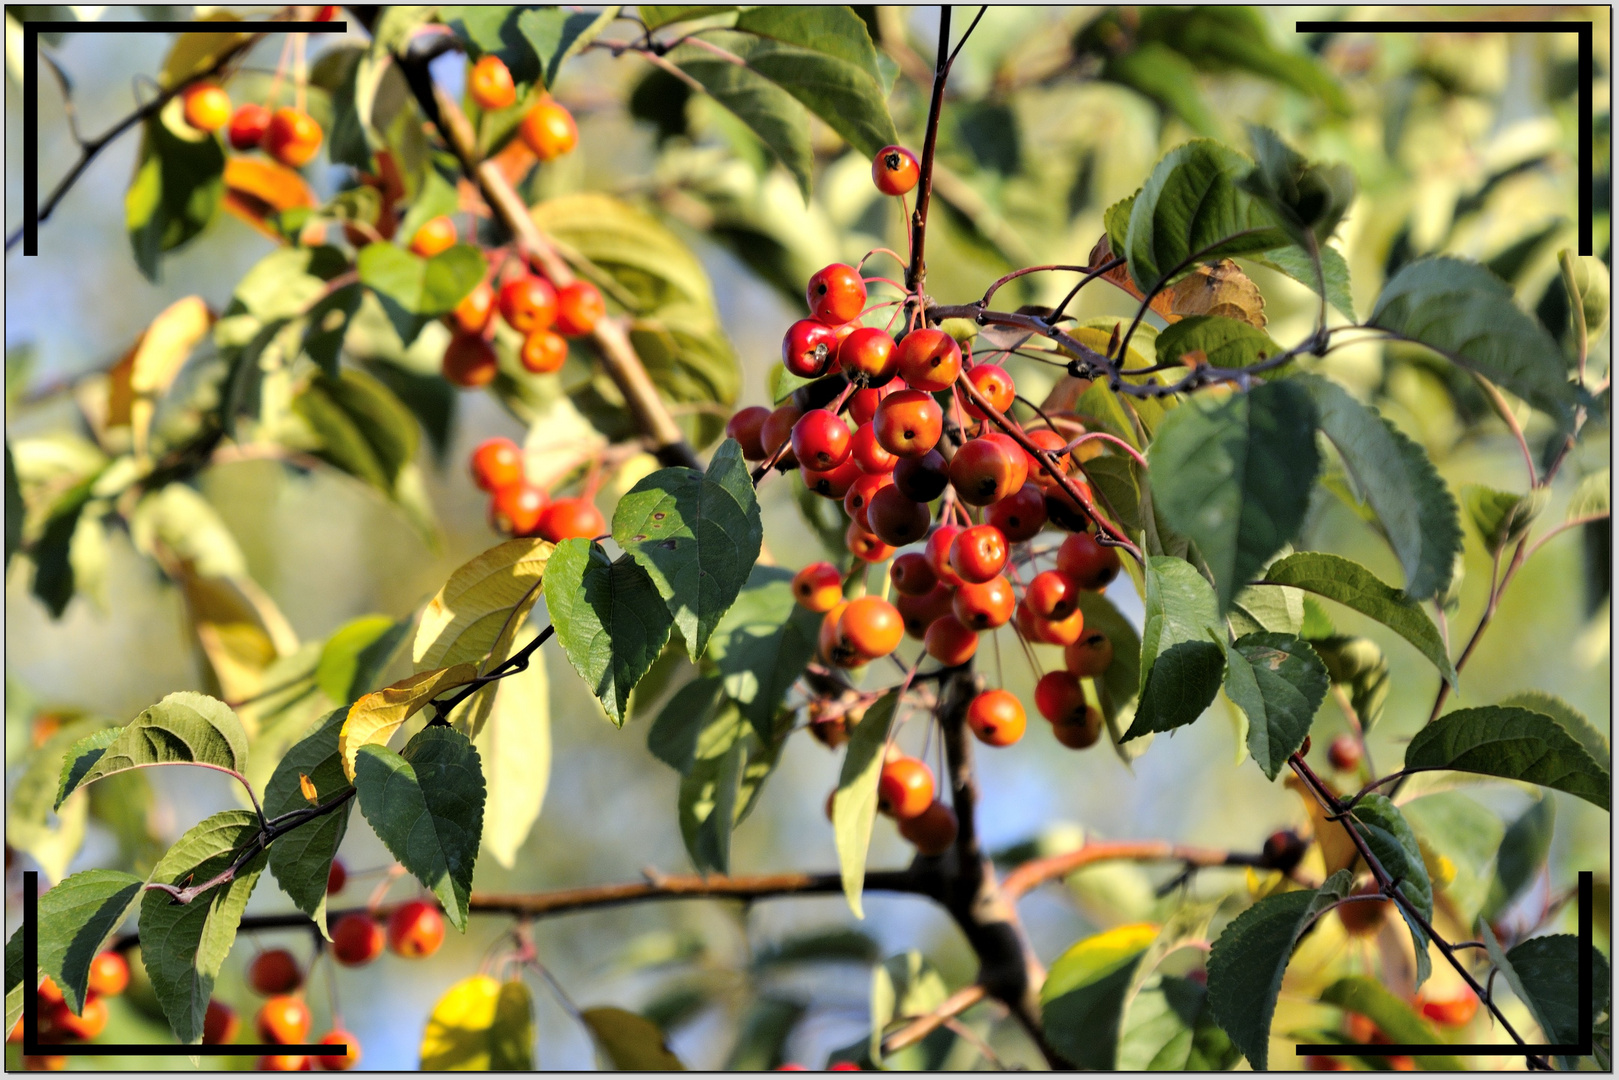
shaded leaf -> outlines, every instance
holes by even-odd
[[[1300,530],[1320,461],[1314,438],[1315,414],[1309,395],[1288,381],[1266,383],[1213,404],[1196,398],[1167,415],[1148,451],[1155,506],[1168,526],[1191,539],[1212,569],[1221,609]]]
[[[525,9],[518,15],[517,26],[539,59],[543,84],[548,87],[553,86],[562,63],[582,50],[593,40],[618,16],[619,6],[609,6],[599,12],[571,12],[560,9]]]
[[[1579,990],[1577,977],[1580,942],[1574,935],[1560,934],[1532,938],[1517,945],[1506,953],[1501,970],[1515,993],[1527,1006],[1549,1041],[1555,1044],[1574,1045],[1581,1043],[1585,1034],[1579,1030]],[[1599,1017],[1608,1009],[1611,983],[1609,964],[1601,951],[1593,948],[1591,953],[1592,1017]]]
[[[1565,361],[1555,341],[1540,323],[1517,307],[1511,287],[1480,265],[1448,257],[1431,257],[1407,263],[1386,283],[1367,323],[1439,352],[1543,410],[1565,427],[1570,421],[1575,395],[1567,379]]]
[[[395,493],[401,472],[414,460],[420,436],[412,413],[378,380],[359,370],[345,369],[337,379],[319,373],[292,402],[292,410],[306,422],[317,439],[313,452],[331,464],[391,496]]]
[[[1219,645],[1208,641],[1184,641],[1173,645],[1158,655],[1147,675],[1146,683],[1131,726],[1121,738],[1127,741],[1155,731],[1166,731],[1195,722],[1210,705],[1219,689],[1226,659]]]
[[[1320,1001],[1370,1019],[1390,1042],[1424,1045],[1442,1045],[1447,1041],[1438,1036],[1430,1025],[1421,1018],[1411,1006],[1375,979],[1362,976],[1339,978],[1321,993]],[[1448,1055],[1422,1054],[1414,1057],[1420,1068],[1431,1071],[1461,1071],[1464,1067],[1461,1061]]]
[[[716,626],[709,641],[707,657],[724,677],[725,694],[736,702],[761,738],[771,740],[777,709],[816,651],[820,618],[797,604],[791,589],[792,572],[780,568],[755,565],[749,572],[746,586]]]
[[[1207,580],[1189,563],[1182,559],[1166,556],[1150,556],[1146,562],[1144,616],[1139,667],[1139,690],[1144,691],[1147,678],[1157,656],[1171,646],[1184,642],[1207,642],[1209,629],[1220,625],[1215,595]]]
[[[684,1071],[685,1066],[667,1047],[661,1030],[649,1020],[620,1008],[597,1007],[583,1010],[581,1018],[612,1067],[620,1071]]]
[[[1271,1019],[1289,959],[1302,933],[1322,914],[1350,892],[1354,878],[1346,869],[1331,876],[1321,889],[1279,893],[1261,899],[1227,925],[1213,945],[1207,964],[1209,1004],[1218,1022],[1256,1071],[1267,1068]]]
[[[1554,836],[1556,816],[1555,800],[1543,798],[1534,803],[1506,828],[1495,853],[1494,870],[1480,914],[1487,921],[1493,922],[1539,875],[1546,866]]]
[[[765,742],[757,735],[734,703],[725,700],[696,733],[691,764],[684,774],[679,793],[680,824],[685,845],[699,871],[728,872],[732,829],[751,811],[765,779],[774,768],[780,749],[780,739]]]
[[[1357,402],[1341,386],[1312,374],[1295,380],[1311,394],[1321,431],[1334,443],[1359,491],[1377,514],[1385,535],[1403,565],[1407,580],[1405,596],[1420,600],[1446,593],[1462,542],[1456,502],[1421,446],[1407,437],[1374,410]]]
[[[1350,288],[1349,268],[1343,255],[1333,247],[1324,244],[1318,249],[1321,269],[1324,275],[1327,302],[1352,322],[1357,321]],[[1246,256],[1252,261],[1279,271],[1299,282],[1318,294],[1322,291],[1316,275],[1316,265],[1307,252],[1295,246],[1271,249],[1261,254]]]
[[[1466,485],[1462,490],[1464,505],[1487,550],[1492,556],[1519,542],[1545,506],[1545,489],[1538,489],[1528,494],[1504,492],[1481,485]]]
[[[1439,865],[1431,875],[1435,884],[1455,907],[1462,925],[1471,926],[1484,903],[1490,879],[1489,870],[1502,843],[1504,828],[1497,815],[1466,794],[1450,791],[1424,796],[1403,804],[1401,809],[1425,851],[1438,855]]]
[[[315,673],[316,683],[332,702],[349,702],[368,692],[398,650],[410,628],[409,620],[396,621],[384,615],[368,615],[350,621],[336,631],[323,645]]]
[[[1238,319],[1215,315],[1193,315],[1170,324],[1158,336],[1156,347],[1161,362],[1174,362],[1191,352],[1202,352],[1210,365],[1228,368],[1244,367],[1284,351],[1264,331]]]
[[[1366,796],[1357,803],[1352,813],[1355,826],[1374,856],[1392,880],[1398,883],[1398,891],[1431,923],[1433,913],[1433,889],[1416,837],[1398,808],[1385,796],[1374,793]],[[1410,930],[1414,947],[1416,967],[1416,983],[1419,988],[1431,972],[1427,933],[1403,906],[1397,905]]]
[[[1486,706],[1461,710],[1442,716],[1419,731],[1406,748],[1405,770],[1450,769],[1533,783],[1575,795],[1606,810],[1610,809],[1611,779],[1606,767],[1593,759],[1580,743],[1552,718],[1520,707]]]
[[[145,891],[140,907],[141,958],[160,1007],[181,1043],[197,1043],[202,1039],[205,1013],[216,979],[235,940],[238,924],[267,859],[262,851],[246,862],[233,879],[183,905],[174,903],[168,893],[156,890]],[[155,867],[150,881],[184,888],[204,882],[224,870],[259,832],[258,819],[251,810],[230,810],[211,815],[182,836]]]
[[[207,765],[239,773],[245,769],[247,760],[247,734],[238,717],[225,703],[195,692],[176,692],[141,713],[103,748],[84,745],[78,757],[66,760],[56,802],[57,807],[76,788],[100,778],[134,768],[171,764]]]
[[[1207,1005],[1208,991],[1194,979],[1162,974],[1143,987],[1130,1006],[1120,1038],[1117,1069],[1133,1071],[1227,1071],[1242,1057],[1223,1031],[1217,1026]]]
[[[132,874],[108,869],[91,869],[67,877],[38,898],[38,966],[56,982],[74,1015],[81,1015],[86,995],[91,964],[111,934],[119,928],[139,897],[144,880]]]
[[[616,724],[623,725],[630,691],[651,666],[667,640],[674,620],[651,577],[627,554],[611,561],[601,547],[592,540],[569,539],[557,545],[550,557],[544,582],[544,592],[549,613],[567,657]]]
[[[194,131],[195,140],[178,133],[183,124],[178,97],[145,123],[135,173],[125,197],[125,222],[137,266],[148,279],[156,282],[162,255],[187,243],[202,231],[213,218],[224,192],[225,155],[220,140]]]
[[[1076,943],[1053,963],[1041,991],[1042,1019],[1046,1039],[1079,1069],[1114,1069],[1127,995],[1132,988],[1137,968],[1160,929],[1149,922],[1116,927]]]
[[[648,732],[648,748],[657,758],[683,774],[689,772],[695,762],[698,742],[723,694],[723,680],[718,676],[709,675],[697,678],[680,687],[670,698],[653,722]]]
[[[883,754],[897,704],[897,696],[890,692],[877,700],[851,732],[833,801],[832,819],[845,896],[856,918],[864,918],[861,902],[867,855],[877,812],[878,785],[883,763]]]
[[[395,858],[434,893],[452,924],[465,932],[472,877],[481,835],[486,791],[479,754],[466,737],[452,728],[431,726],[420,731],[398,755],[383,745],[369,744],[358,748],[354,781],[363,814]]]
[[[1524,691],[1502,699],[1500,705],[1524,708],[1548,716],[1578,741],[1595,762],[1601,763],[1610,760],[1611,748],[1607,737],[1593,726],[1585,716],[1566,702],[1554,695],[1541,691]]]
[[[1279,559],[1267,569],[1265,580],[1268,584],[1287,585],[1336,601],[1387,626],[1419,649],[1454,686],[1456,677],[1442,639],[1432,621],[1416,603],[1384,583],[1363,566],[1340,556],[1319,552],[1302,552]]]
[[[1234,645],[1224,647],[1227,665],[1224,685],[1228,694],[1248,717],[1247,745],[1251,755],[1269,779],[1275,780],[1290,755],[1301,747],[1330,683],[1327,670],[1309,644],[1291,634],[1253,633],[1238,639]]]
[[[519,980],[501,982],[480,973],[457,982],[435,1003],[420,1044],[420,1068],[424,1071],[533,1071],[535,1034],[532,997],[525,983]]]
[[[672,51],[669,59],[699,84],[718,103],[734,115],[767,147],[794,177],[806,199],[811,188],[814,157],[808,116],[802,104],[785,90],[751,68],[735,64],[694,45],[686,44]]]
[[[339,738],[348,710],[344,706],[327,714],[300,740],[287,750],[265,786],[262,806],[269,817],[331,802],[350,790],[339,750]],[[278,837],[269,848],[269,868],[282,889],[299,909],[310,916],[324,935],[330,938],[326,926],[327,886],[332,862],[346,833],[353,804],[352,799],[336,809],[315,818]]]

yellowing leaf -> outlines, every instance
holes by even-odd
[[[249,35],[241,31],[225,32],[189,32],[180,35],[165,60],[158,77],[159,84],[164,87],[173,86],[211,66],[220,55],[247,39]],[[235,15],[217,11],[199,18],[203,21],[237,22]]]
[[[466,713],[476,725],[470,732],[482,761],[487,790],[482,843],[500,865],[513,869],[518,855],[542,809],[551,767],[551,733],[548,678],[543,655],[535,655],[526,669],[506,677],[478,692]],[[526,631],[522,641],[532,640],[534,633]]]
[[[599,1007],[585,1010],[581,1016],[614,1069],[620,1071],[685,1071],[685,1065],[666,1047],[661,1029],[653,1022],[639,1015],[617,1008]]]
[[[206,336],[213,322],[213,316],[200,296],[188,296],[177,301],[165,309],[154,319],[137,344],[130,379],[130,389],[137,394],[161,394],[169,387],[193,347]]]
[[[316,786],[307,774],[299,773],[299,784],[301,793],[306,800],[313,805],[318,805],[318,792]]]
[[[1176,317],[1203,315],[1220,316],[1239,320],[1262,330],[1267,324],[1263,297],[1254,283],[1231,259],[1223,259],[1215,266],[1201,266],[1169,289],[1171,310]]]
[[[227,701],[239,701],[257,694],[262,688],[264,671],[276,660],[297,650],[298,639],[272,600],[248,577],[209,577],[192,573],[186,564],[170,571],[183,590],[195,636],[219,683],[221,694]]]
[[[420,1045],[420,1068],[424,1071],[531,1071],[534,1067],[534,1029],[531,993],[522,981],[501,982],[480,973],[455,983],[434,1006]]]
[[[484,670],[503,660],[517,629],[539,597],[542,575],[554,545],[542,540],[529,538],[511,540],[491,548],[458,569],[429,604],[424,612],[413,647],[413,662],[418,672],[459,664],[477,663],[489,658]]]
[[[350,709],[339,735],[339,747],[345,774],[350,781],[354,780],[356,755],[361,746],[374,743],[384,745],[399,727],[441,693],[472,682],[478,675],[475,665],[464,663],[447,668],[418,673],[387,687],[361,697]]]
[[[293,208],[318,206],[318,199],[300,173],[273,162],[242,156],[232,156],[227,159],[224,169],[225,192],[222,203],[224,209],[246,222],[262,234],[280,240],[283,236],[267,221],[270,216]]]
[[[1290,773],[1284,780],[1285,785],[1299,794],[1311,818],[1315,837],[1321,849],[1325,875],[1329,877],[1338,871],[1352,867],[1358,858],[1358,850],[1341,822],[1331,820],[1326,811],[1296,775]]]

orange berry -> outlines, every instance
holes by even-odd
[[[346,1051],[339,1053],[317,1055],[315,1061],[326,1071],[344,1071],[353,1067],[360,1060],[360,1045],[353,1034],[342,1030],[333,1030],[322,1035],[318,1042],[324,1045],[345,1045]]]
[[[607,522],[592,500],[581,497],[558,499],[546,508],[538,523],[538,532],[546,539],[556,543],[572,538],[593,539],[607,533]]]
[[[513,78],[508,67],[498,56],[485,55],[474,64],[468,76],[467,82],[470,95],[479,108],[486,111],[507,108],[515,103],[517,96]]]
[[[1057,568],[1070,575],[1086,590],[1103,590],[1117,575],[1122,566],[1116,549],[1101,545],[1091,533],[1077,532],[1067,536],[1058,550]]]
[[[958,588],[953,603],[953,612],[963,624],[975,630],[995,629],[1010,620],[1014,612],[1015,600],[1011,586],[1004,576],[997,576],[983,583],[965,583]]]
[[[290,168],[301,168],[314,158],[323,140],[323,133],[319,124],[308,114],[290,107],[281,107],[274,112],[266,129],[262,141],[263,148],[278,162]]]
[[[894,357],[900,375],[913,390],[930,393],[949,389],[962,370],[962,358],[959,345],[949,334],[935,328],[924,328],[912,332],[899,342]]]
[[[978,634],[963,624],[955,615],[947,613],[936,618],[927,626],[924,638],[924,647],[927,653],[945,666],[952,667],[965,663],[975,654],[978,643]]]
[[[113,997],[122,994],[128,985],[130,977],[129,967],[123,955],[115,951],[108,950],[100,953],[93,959],[89,974],[88,989],[91,994],[107,997]]]
[[[548,510],[545,490],[522,479],[492,491],[488,514],[488,522],[493,531],[515,537],[531,536],[541,531],[542,516]]]
[[[913,757],[899,755],[885,763],[880,774],[878,790],[879,808],[883,813],[902,821],[916,817],[924,813],[933,802],[935,789],[933,775],[926,764]]]
[[[559,333],[570,337],[586,335],[592,332],[597,324],[605,315],[605,302],[599,289],[589,281],[578,280],[557,290],[557,305],[556,328]]]
[[[845,264],[833,263],[815,273],[809,280],[806,291],[806,299],[813,317],[822,323],[837,326],[850,322],[861,314],[867,298],[867,289],[858,271]]]
[[[506,437],[489,438],[477,446],[471,458],[471,475],[477,487],[486,492],[494,492],[523,480],[523,453],[516,443]]]
[[[425,258],[430,258],[454,246],[457,240],[457,233],[454,223],[448,215],[440,215],[423,224],[416,232],[409,245],[411,252]]]
[[[75,1015],[64,1000],[50,1006],[41,1019],[41,1024],[60,1038],[77,1041],[94,1039],[104,1030],[108,1017],[107,1007],[102,999],[92,995],[85,999],[80,1015]]]
[[[842,576],[835,566],[829,562],[821,561],[806,566],[794,576],[792,586],[795,599],[799,605],[812,612],[823,613],[832,609],[842,598]]]
[[[1114,649],[1111,640],[1099,631],[1091,630],[1082,634],[1078,640],[1064,649],[1064,660],[1066,669],[1077,677],[1098,677],[1105,673],[1111,665],[1114,657]]]
[[[898,196],[907,193],[916,186],[920,173],[920,166],[915,156],[909,151],[895,144],[880,149],[873,159],[872,174],[874,184],[883,195]]]
[[[995,526],[985,524],[968,527],[955,537],[950,548],[950,566],[963,581],[976,584],[986,582],[998,575],[1007,564],[1008,548],[1005,537]]]
[[[845,543],[849,551],[858,558],[868,563],[883,562],[893,555],[894,549],[868,530],[860,528],[857,522],[851,521],[845,533]]]
[[[264,1055],[257,1059],[256,1066],[257,1071],[312,1071],[312,1065],[308,1056],[304,1055]]]
[[[888,655],[899,645],[904,633],[903,620],[896,608],[886,600],[875,596],[864,596],[851,601],[839,620],[838,631],[841,642],[866,659],[876,659]]]
[[[556,293],[548,281],[535,275],[526,275],[506,282],[499,290],[497,302],[501,316],[512,328],[523,334],[552,327],[556,316]]]
[[[436,952],[442,943],[445,934],[443,917],[435,906],[424,901],[417,900],[408,902],[397,909],[389,919],[388,930],[388,944],[396,954],[406,958],[424,958]]]
[[[1026,714],[1021,702],[1011,693],[1003,689],[992,689],[979,694],[968,705],[966,716],[967,723],[979,740],[991,746],[1008,746],[1020,740],[1026,728]]]
[[[59,987],[50,976],[45,976],[39,984],[36,993],[37,998],[42,1005],[51,1005],[64,1001],[64,995]]]
[[[1059,570],[1048,570],[1036,575],[1030,582],[1025,593],[1025,600],[1032,614],[1042,619],[1059,619],[1064,618],[1078,608],[1080,584],[1071,576]]]
[[[479,334],[458,333],[453,335],[443,357],[442,374],[452,384],[465,389],[481,388],[493,381],[498,370],[498,360],[492,345]]]
[[[213,133],[232,119],[231,101],[226,91],[214,83],[200,82],[188,87],[183,96],[183,114],[187,124],[200,131]]]
[[[1344,928],[1351,936],[1369,936],[1375,933],[1386,921],[1393,906],[1392,900],[1352,900],[1338,905],[1335,909]],[[1356,890],[1354,896],[1370,896],[1379,894],[1379,888],[1371,882]]]
[[[560,370],[565,363],[568,355],[568,344],[562,336],[548,329],[539,329],[526,335],[520,353],[520,361],[525,369],[534,374],[552,374]]]
[[[270,998],[260,1009],[255,1018],[256,1029],[262,1041],[280,1044],[294,1044],[304,1042],[310,1032],[311,1014],[307,1005],[301,998],[289,995],[279,995]]]
[[[1424,1016],[1440,1024],[1447,1026],[1463,1026],[1470,1022],[1476,1014],[1480,1003],[1478,998],[1469,990],[1464,990],[1462,995],[1454,999],[1439,1001],[1424,1001],[1421,1005],[1421,1011]]]
[[[1010,408],[1015,398],[1015,387],[1012,377],[1002,367],[992,364],[977,364],[967,371],[967,379],[973,386],[996,410],[1004,415]],[[963,410],[973,418],[983,420],[987,415],[963,395]]]
[[[519,137],[542,162],[548,162],[572,151],[578,143],[578,131],[573,117],[567,109],[547,96],[526,112],[519,126]]]
[[[955,842],[959,828],[958,820],[952,808],[936,799],[920,815],[899,821],[897,827],[901,836],[917,847],[920,854],[927,856],[935,856],[945,853]]]
[[[467,334],[481,334],[487,325],[494,309],[495,295],[492,286],[486,282],[481,282],[457,304],[445,321],[452,330]]]

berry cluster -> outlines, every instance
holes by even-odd
[[[66,1001],[61,988],[47,975],[36,990],[40,1041],[53,1044],[74,1043],[94,1039],[102,1033],[108,1021],[108,1008],[104,999],[121,995],[129,984],[130,972],[124,956],[117,951],[103,951],[92,959],[87,990],[81,1011],[76,1016]],[[24,1066],[32,1071],[58,1071],[66,1067],[66,1058],[54,1055],[30,1056],[24,1058]],[[20,1043],[23,1039],[23,1018],[18,1018],[8,1035],[7,1042]]]
[[[907,633],[944,667],[963,665],[975,655],[980,635],[1010,623],[1023,642],[1063,646],[1065,667],[1041,676],[1033,700],[1063,746],[1079,749],[1097,743],[1104,720],[1081,681],[1102,675],[1113,661],[1113,643],[1102,633],[1085,630],[1081,593],[1105,589],[1121,569],[1118,554],[1090,531],[1089,489],[1082,473],[1075,473],[1071,439],[1048,426],[1026,430],[1007,417],[1017,397],[1013,378],[1001,365],[979,361],[945,330],[916,324],[896,340],[888,329],[861,324],[868,308],[866,278],[854,267],[833,263],[811,277],[805,294],[810,316],[791,325],[783,340],[782,361],[788,372],[811,381],[775,410],[755,406],[736,413],[726,429],[748,459],[784,470],[796,467],[810,491],[841,502],[849,521],[844,541],[861,571],[845,576],[825,561],[803,568],[793,580],[798,603],[822,615],[819,655],[830,666],[854,668],[892,653]],[[892,754],[881,773],[880,806],[923,853],[941,852],[954,841],[957,821],[949,808],[935,799],[933,773],[918,759]],[[967,722],[980,742],[1008,746],[1025,734],[1023,703],[1006,690],[990,689],[968,704]],[[918,181],[916,158],[900,147],[888,147],[873,162],[873,180],[884,194],[903,195]],[[895,601],[873,594],[846,600],[844,591],[879,563],[886,563]],[[1030,544],[1050,524],[1069,533],[1054,552]],[[1054,553],[1054,566],[1038,567]]]
[[[486,440],[475,449],[470,463],[474,484],[490,495],[489,524],[495,531],[516,537],[539,536],[554,543],[569,538],[595,538],[607,532],[606,520],[588,494],[551,500],[547,491],[525,477],[523,451],[510,439],[499,437]]]
[[[182,96],[183,115],[187,123],[196,130],[212,134],[225,126],[228,144],[240,153],[262,148],[272,159],[289,168],[299,169],[313,160],[323,141],[323,128],[306,112],[288,105],[272,111],[267,105],[249,102],[233,110],[229,94],[216,83],[205,81],[189,86]]]
[[[580,279],[559,288],[542,276],[523,268],[507,275],[498,290],[487,280],[473,289],[445,319],[453,334],[442,361],[443,375],[454,385],[469,389],[487,386],[497,374],[498,362],[492,342],[496,314],[524,339],[518,355],[523,368],[533,374],[551,374],[561,369],[569,353],[566,338],[588,336],[605,314],[605,302],[598,288]],[[425,255],[434,254],[455,242],[454,225],[443,216],[426,223],[413,239],[411,249]]]

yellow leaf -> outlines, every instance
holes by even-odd
[[[551,767],[551,738],[548,679],[543,657],[535,656],[526,669],[502,679],[476,694],[467,712],[475,726],[467,733],[473,738],[483,764],[487,790],[482,844],[501,866],[514,869],[517,856],[541,811]],[[491,698],[485,723],[478,713],[484,697]],[[533,632],[526,632],[522,640],[532,640]]]
[[[228,701],[239,701],[260,692],[264,670],[279,657],[297,650],[299,640],[274,603],[251,579],[244,577],[211,577],[194,574],[187,563],[168,569],[185,595],[190,619],[199,644],[217,678],[222,697]]]
[[[266,220],[273,214],[300,207],[315,207],[318,202],[311,188],[299,173],[273,162],[242,156],[232,156],[227,160],[224,173],[225,193],[223,204],[226,210],[242,219],[264,235],[280,240],[283,236]]]
[[[639,1015],[618,1008],[600,1007],[583,1010],[582,1017],[614,1069],[620,1071],[685,1071],[685,1065],[665,1045],[663,1033],[655,1023]]]
[[[138,343],[130,376],[130,390],[137,394],[160,394],[167,390],[191,351],[207,334],[215,318],[200,296],[188,296],[177,301],[162,311],[152,322]]]
[[[174,86],[189,77],[210,67],[220,55],[250,37],[244,31],[226,32],[190,32],[181,34],[167,56],[158,76],[159,84],[164,87]],[[201,17],[203,21],[233,22],[238,20],[233,14],[217,11]]]
[[[413,646],[413,661],[417,672],[458,664],[485,661],[483,671],[506,658],[513,636],[539,597],[541,578],[553,545],[543,540],[528,538],[508,541],[488,550],[458,569],[425,609]]]
[[[339,747],[345,773],[349,780],[354,780],[356,755],[361,745],[385,743],[399,727],[441,693],[472,682],[477,676],[475,665],[463,663],[447,668],[418,673],[387,687],[361,697],[350,709],[340,732]]]
[[[1295,774],[1288,774],[1283,784],[1298,794],[1311,818],[1315,838],[1320,847],[1324,865],[1323,872],[1328,877],[1340,870],[1354,866],[1358,858],[1358,851],[1343,824],[1329,819],[1326,811]],[[1327,788],[1331,790],[1330,781],[1325,781]]]
[[[1170,305],[1174,314],[1182,317],[1200,315],[1223,316],[1245,322],[1259,329],[1264,329],[1267,323],[1264,307],[1264,299],[1254,282],[1230,259],[1224,259],[1214,266],[1201,266],[1170,288]]]
[[[434,1006],[420,1045],[420,1068],[424,1071],[528,1071],[534,1069],[534,1029],[531,996],[524,982],[514,981],[503,983],[480,973],[455,983]]]
[[[306,800],[312,804],[318,804],[318,793],[315,785],[307,774],[300,773],[299,778],[300,790]]]

